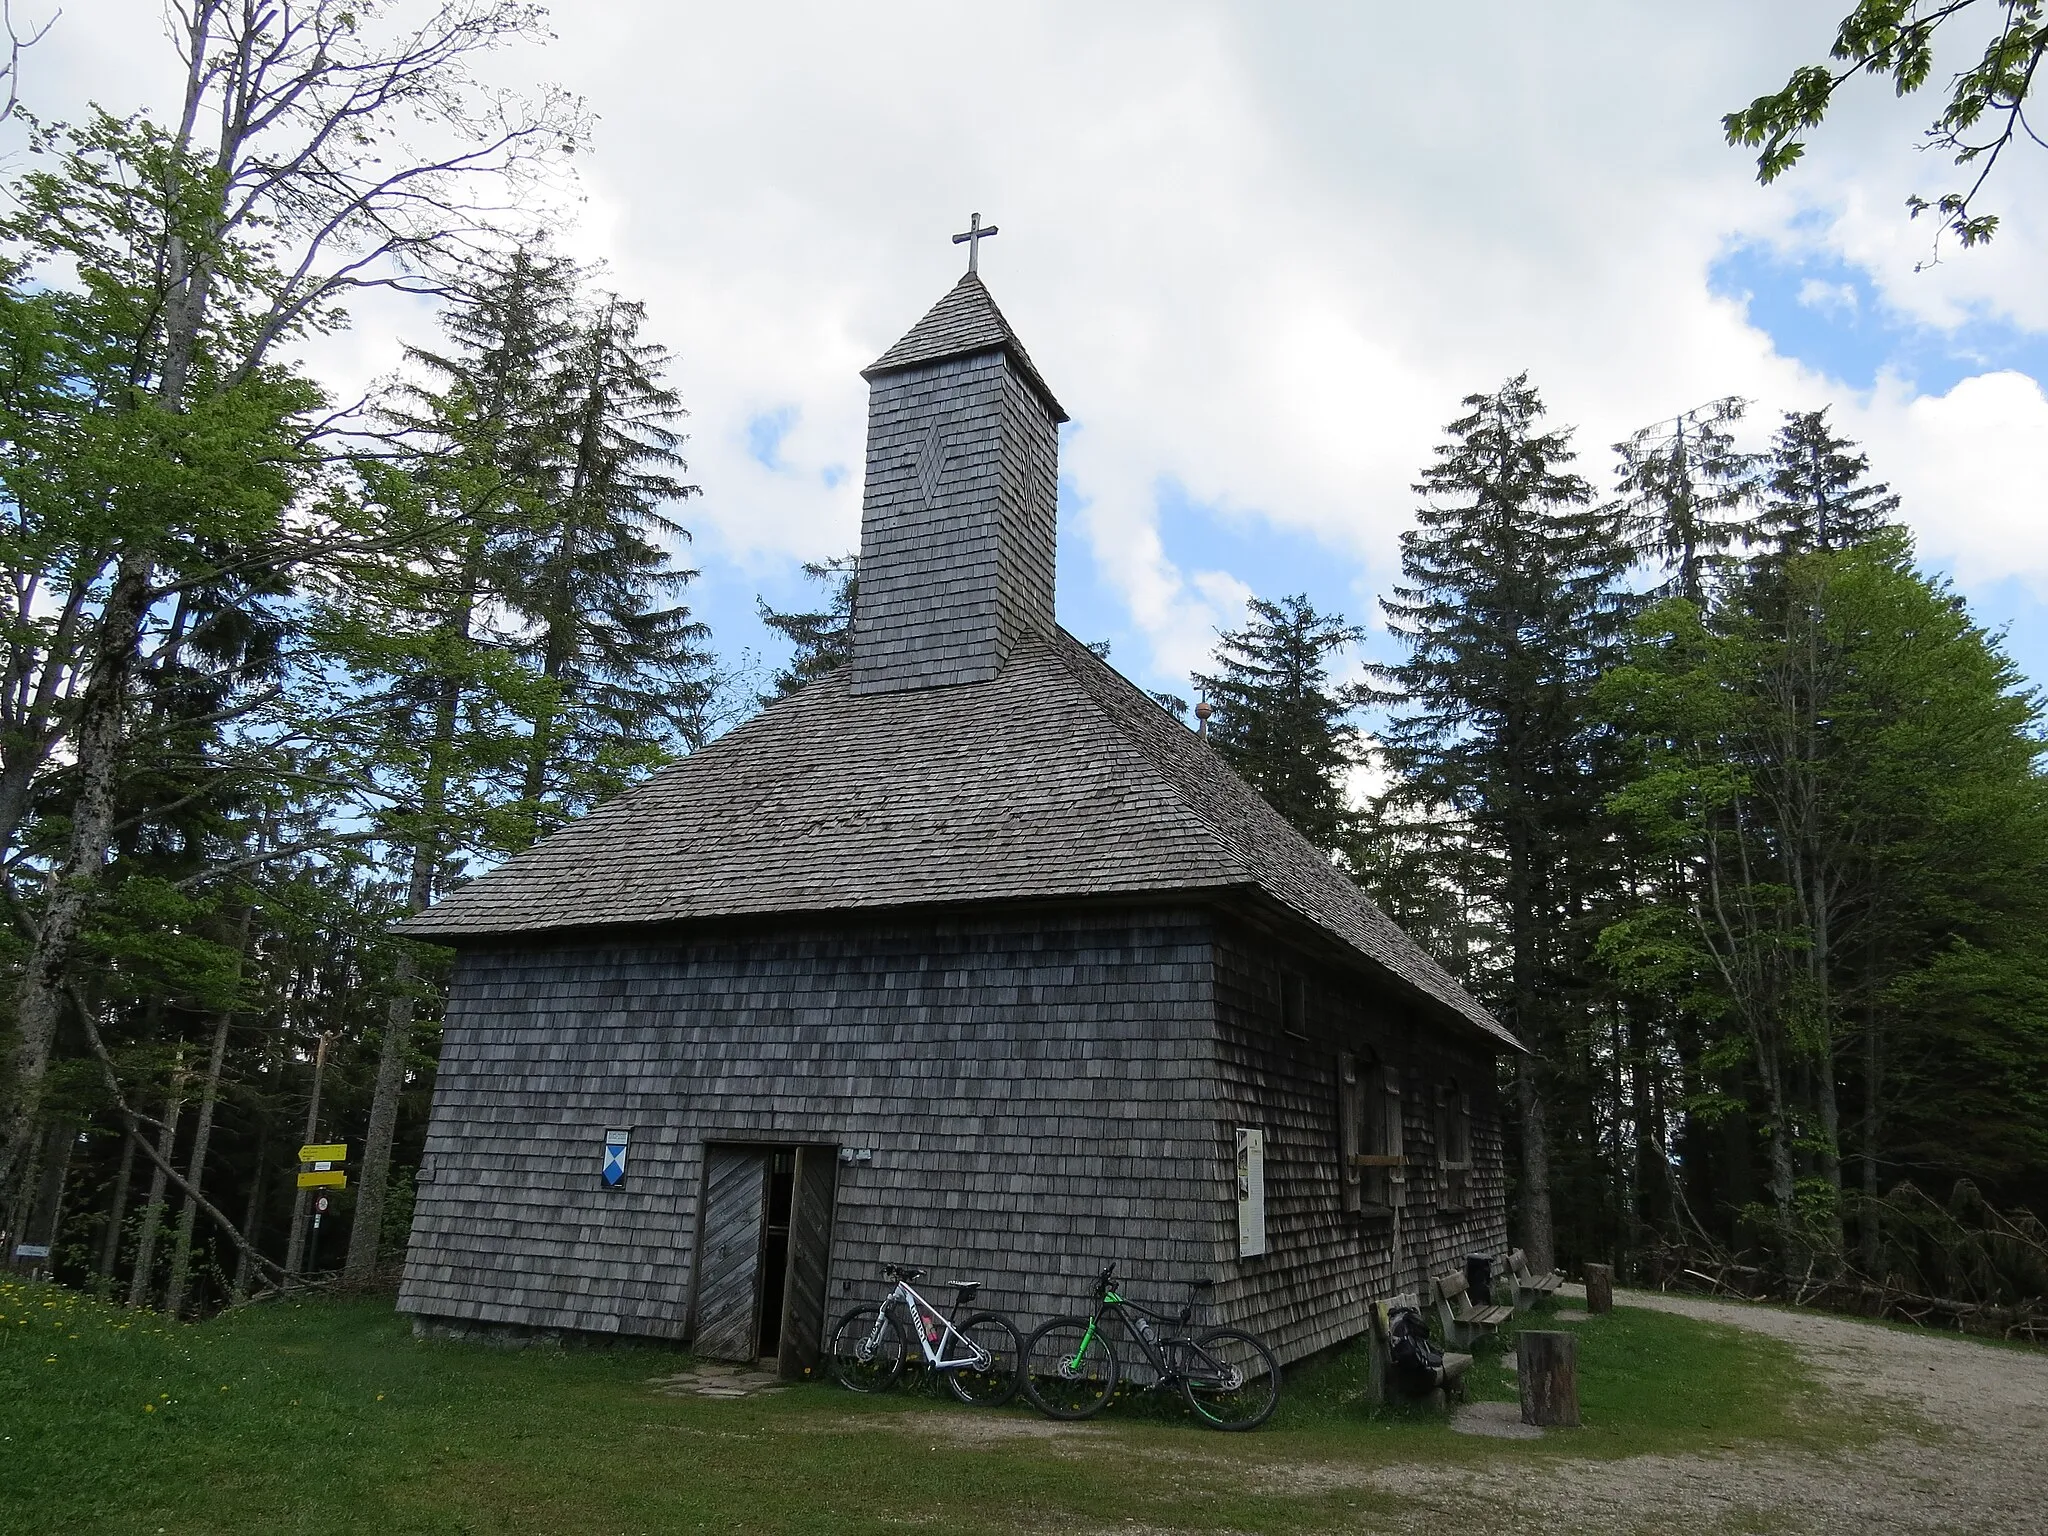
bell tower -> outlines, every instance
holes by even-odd
[[[853,623],[852,688],[857,693],[888,692],[985,681],[995,677],[1019,636],[1053,630],[1059,424],[1067,419],[971,264],[968,273],[898,342],[862,373],[871,385],[858,593]],[[972,253],[993,230],[980,228],[978,216],[966,241]]]

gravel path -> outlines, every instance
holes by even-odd
[[[1771,1334],[1795,1345],[1827,1387],[1859,1395],[1886,1426],[1875,1443],[1831,1453],[1736,1445],[1723,1454],[1564,1461],[1548,1465],[1538,1481],[1520,1461],[1468,1472],[1413,1468],[1382,1469],[1370,1481],[1420,1504],[1418,1530],[1787,1533],[2032,1533],[2048,1532],[2048,1355],[2008,1350],[1954,1337],[1903,1331],[1837,1317],[1686,1297],[1617,1292],[1617,1304],[1652,1308]]]

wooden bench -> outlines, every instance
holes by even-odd
[[[1478,1338],[1491,1335],[1500,1325],[1513,1317],[1514,1307],[1500,1305],[1472,1306],[1465,1275],[1455,1272],[1437,1276],[1433,1285],[1439,1318],[1446,1341],[1461,1347],[1468,1346]]]
[[[1517,1312],[1531,1309],[1554,1294],[1563,1282],[1564,1276],[1556,1271],[1544,1276],[1534,1275],[1528,1267],[1524,1250],[1517,1248],[1509,1254],[1508,1265],[1514,1290],[1514,1308]]]
[[[1391,1310],[1403,1307],[1420,1311],[1415,1297],[1403,1296],[1370,1303],[1369,1362],[1367,1392],[1368,1400],[1375,1403],[1391,1403],[1405,1397],[1392,1362]],[[1442,1400],[1446,1395],[1463,1400],[1465,1387],[1464,1378],[1472,1363],[1472,1355],[1445,1351],[1437,1383],[1425,1395],[1432,1401]]]

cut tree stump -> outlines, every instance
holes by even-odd
[[[1611,1266],[1590,1263],[1585,1266],[1585,1283],[1588,1312],[1595,1315],[1609,1312],[1613,1305],[1612,1289],[1613,1279]]]
[[[1576,1380],[1576,1338],[1570,1333],[1526,1330],[1519,1334],[1517,1363],[1522,1422],[1533,1425],[1577,1427],[1580,1422]]]

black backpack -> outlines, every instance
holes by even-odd
[[[1390,1356],[1394,1373],[1413,1390],[1427,1390],[1441,1383],[1443,1355],[1430,1341],[1426,1322],[1419,1310],[1411,1307],[1395,1307],[1389,1313]]]

